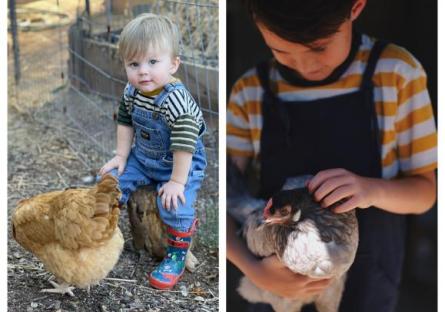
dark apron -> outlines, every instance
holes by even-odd
[[[343,168],[362,176],[381,178],[381,145],[374,100],[372,79],[376,65],[385,43],[377,42],[371,51],[359,91],[318,100],[289,102],[280,100],[271,89],[269,78],[269,63],[262,63],[257,68],[262,87],[264,91],[262,106],[263,127],[261,137],[260,172],[261,197],[268,198],[282,187],[287,177],[309,174],[314,175],[322,169]],[[393,214],[373,207],[366,209],[357,209],[360,243],[355,261],[349,272],[340,312],[378,312],[393,311],[396,306],[404,252],[405,216]]]

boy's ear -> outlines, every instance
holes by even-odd
[[[175,74],[179,67],[180,63],[180,59],[179,57],[176,57],[172,58],[171,66],[169,72],[171,75]]]
[[[356,0],[351,10],[351,13],[350,17],[351,21],[354,21],[360,15],[364,8],[366,4],[367,0]]]

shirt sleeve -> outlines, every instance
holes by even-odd
[[[124,125],[127,126],[132,126],[132,118],[130,113],[131,111],[131,107],[133,99],[132,91],[135,89],[128,83],[127,83],[122,96],[119,107],[117,119],[118,124]]]
[[[437,134],[433,111],[429,94],[427,88],[427,78],[424,70],[418,61],[413,58],[415,65],[409,73],[404,72],[404,82],[398,92],[398,104],[395,125],[397,136],[397,144],[398,156],[402,173],[406,175],[411,175],[429,172],[437,168]]]
[[[227,153],[231,156],[235,156],[254,157],[254,149],[251,134],[251,127],[249,121],[249,113],[247,108],[248,102],[248,98],[246,95],[246,87],[242,78],[233,86],[232,90],[227,108],[227,120],[226,124],[227,130],[227,136],[226,140],[227,146]]]
[[[171,151],[180,150],[194,153],[199,133],[204,122],[202,112],[199,106],[190,94],[189,92],[183,89],[178,89],[170,93],[167,99],[167,119],[171,127],[171,139],[170,149]]]
[[[197,121],[190,115],[185,114],[180,116],[173,125],[171,132],[171,142],[170,149],[171,151],[180,150],[189,152],[194,153],[199,132],[200,127]]]

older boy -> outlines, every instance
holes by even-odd
[[[228,153],[242,170],[252,160],[260,167],[260,196],[267,198],[280,189],[287,177],[308,174],[315,175],[307,187],[325,208],[341,201],[334,211],[341,213],[356,208],[360,226],[360,244],[356,259],[349,273],[340,311],[391,311],[395,308],[404,252],[405,214],[426,212],[436,200],[434,170],[437,165],[437,138],[430,100],[426,87],[426,76],[419,62],[404,49],[353,32],[352,25],[365,6],[367,0],[328,0],[271,2],[264,0],[246,0],[249,11],[264,39],[274,56],[272,61],[261,64],[241,77],[232,89],[227,116],[227,139]],[[260,260],[253,257],[235,234],[236,224],[228,217],[228,259],[258,286],[285,297],[297,297],[322,291],[329,280],[316,281],[293,273],[282,267],[275,256]]]

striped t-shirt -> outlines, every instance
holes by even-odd
[[[179,150],[194,153],[198,137],[200,130],[204,123],[203,115],[199,106],[187,90],[181,89],[177,89],[171,92],[161,106],[154,105],[156,97],[161,93],[162,88],[149,94],[145,94],[137,90],[133,96],[124,91],[120,104],[117,120],[120,125],[132,126],[131,110],[134,105],[152,112],[156,112],[164,116],[167,123],[171,130],[170,143],[170,151]]]
[[[391,43],[383,51],[377,64],[373,78],[374,88],[374,96],[379,128],[381,132],[381,151],[382,175],[387,180],[401,174],[410,175],[428,172],[437,168],[437,133],[430,98],[426,86],[427,82],[426,75],[420,63],[406,50]],[[250,157],[257,161],[260,155],[260,143],[262,124],[261,108],[263,92],[255,69],[250,69],[234,84],[229,101],[227,113],[227,150],[229,155]],[[293,85],[283,79],[278,70],[273,66],[270,72],[270,78],[275,88],[277,96],[284,101],[304,101],[332,97],[336,95],[357,91],[360,87],[361,79],[365,69],[367,60],[375,40],[365,35],[361,35],[361,42],[354,58],[347,68],[336,81],[324,85],[310,86],[303,86]]]

